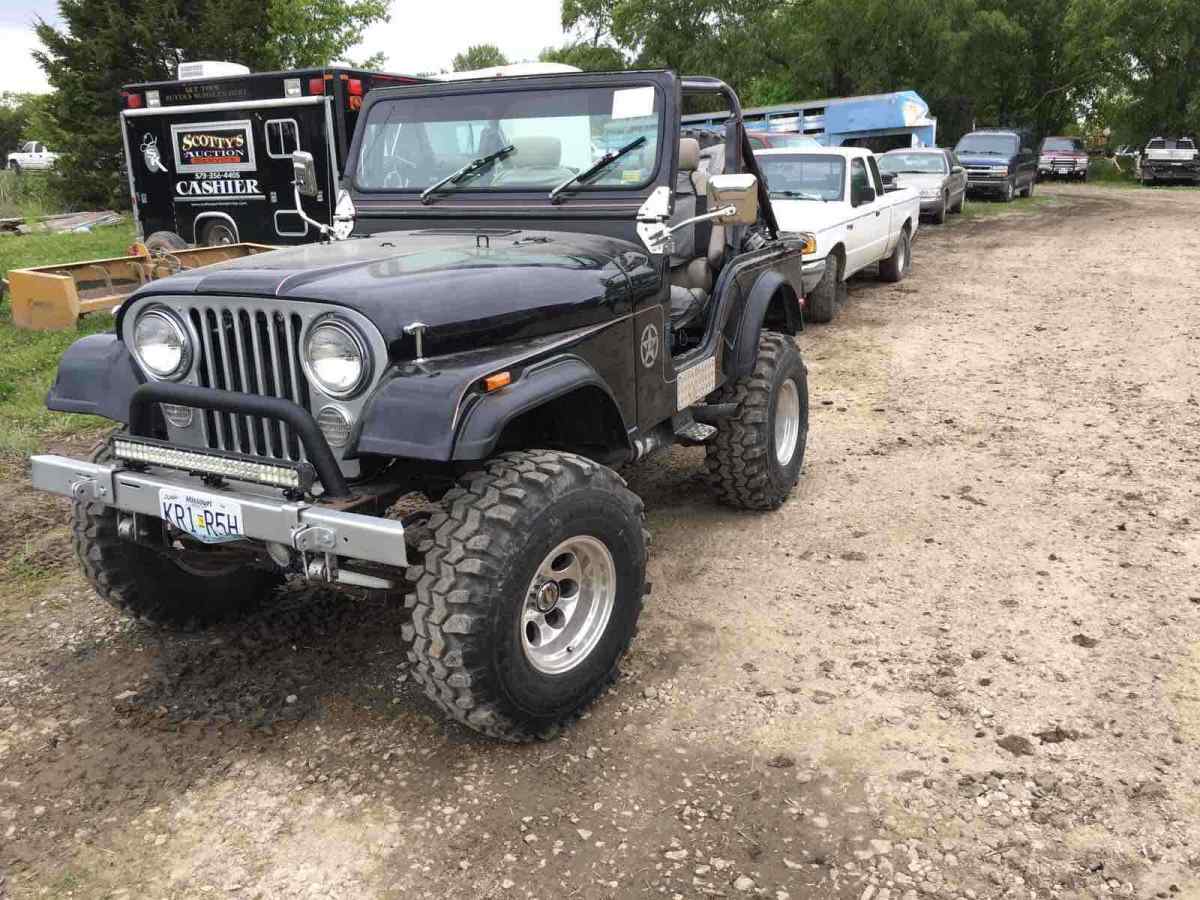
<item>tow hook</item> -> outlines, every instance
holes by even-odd
[[[294,546],[300,552],[303,574],[308,581],[329,584],[343,584],[382,590],[392,590],[395,586],[394,580],[342,568],[339,564],[339,558],[333,551],[337,545],[337,537],[334,529],[317,526],[308,526],[295,531],[293,535]]]

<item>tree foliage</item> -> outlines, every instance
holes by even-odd
[[[452,63],[453,71],[458,72],[508,65],[509,61],[498,47],[492,44],[485,43],[470,46],[464,51],[454,56]]]
[[[335,61],[358,42],[368,25],[387,18],[388,0],[59,0],[60,28],[40,20],[35,27],[43,49],[35,54],[54,90],[46,99],[47,142],[62,155],[57,168],[63,194],[73,206],[124,205],[129,201],[121,184],[120,87],[133,82],[173,79],[179,62],[201,59],[220,59],[244,63],[256,71],[319,65]]]

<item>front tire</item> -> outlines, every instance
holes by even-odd
[[[93,502],[74,501],[72,509],[72,534],[74,550],[84,575],[101,599],[130,617],[170,629],[189,630],[241,618],[258,609],[277,587],[283,584],[283,577],[273,572],[243,567],[204,566],[203,550],[192,555],[196,563],[185,568],[163,552],[118,537],[116,510]],[[110,463],[113,457],[106,441],[93,449],[92,462]]]
[[[945,224],[949,206],[949,193],[943,193],[940,209],[936,212],[932,218],[933,223],[940,225]]]
[[[494,457],[448,492],[428,524],[434,538],[421,563],[408,570],[416,589],[405,598],[413,619],[404,628],[415,679],[446,714],[482,734],[513,742],[552,737],[616,679],[619,662],[633,638],[645,591],[646,545],[642,502],[614,471],[575,454],[524,450]]]
[[[1007,203],[1011,203],[1015,196],[1015,190],[1013,180],[1006,180],[1002,195],[1003,202]]]
[[[843,282],[841,277],[842,263],[840,256],[834,253],[826,257],[826,265],[821,279],[806,299],[805,306],[806,318],[813,323],[829,323],[835,317],[839,294],[843,288]]]
[[[722,422],[714,440],[707,445],[705,462],[706,474],[722,502],[745,509],[768,510],[780,507],[797,482],[806,447],[809,410],[806,368],[791,338],[775,332],[762,332],[755,368],[750,374],[720,389],[716,403],[737,403],[736,414]]]

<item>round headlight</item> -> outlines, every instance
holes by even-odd
[[[360,389],[367,377],[369,368],[364,342],[355,329],[339,320],[327,320],[310,329],[305,342],[305,360],[311,376],[324,393],[337,397],[346,397],[354,394]]]
[[[143,313],[135,324],[133,335],[134,349],[139,361],[151,376],[163,379],[175,378],[185,372],[190,362],[191,351],[190,342],[184,327],[175,316],[163,309],[152,309]]]

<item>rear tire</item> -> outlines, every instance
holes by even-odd
[[[258,609],[284,579],[275,573],[243,566],[207,574],[185,571],[165,553],[120,538],[117,533],[117,514],[114,509],[92,502],[74,501],[72,511],[73,546],[84,575],[101,598],[126,615],[155,625],[181,630],[187,630],[241,618]],[[113,460],[106,440],[95,447],[91,456],[93,462],[108,463]]]
[[[238,243],[238,236],[232,225],[223,220],[215,219],[205,223],[200,227],[197,242],[200,246],[223,246]]]
[[[735,415],[721,422],[717,435],[706,447],[705,474],[723,503],[744,509],[771,510],[782,505],[797,482],[806,447],[809,411],[809,400],[805,365],[791,338],[775,332],[762,332],[757,361],[751,374],[721,388],[716,403],[737,403]]]
[[[403,629],[415,678],[430,699],[449,716],[484,735],[516,742],[551,738],[616,679],[619,663],[634,635],[645,592],[646,545],[642,502],[614,471],[575,454],[536,450],[502,454],[486,462],[481,470],[466,475],[444,498],[428,524],[434,538],[421,563],[408,570],[416,589],[405,597],[413,618]]]
[[[830,323],[835,316],[842,284],[841,273],[843,263],[840,256],[835,253],[827,257],[825,269],[819,282],[805,300],[806,320],[816,323]]]
[[[893,252],[890,256],[879,263],[879,276],[882,281],[894,283],[902,280],[906,275],[910,265],[911,251],[911,236],[907,226],[902,231]]]
[[[15,175],[20,176],[22,172],[22,168],[19,162],[15,160],[11,160],[9,163],[9,168]]]

